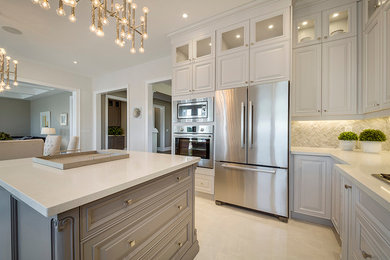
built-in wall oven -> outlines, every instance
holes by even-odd
[[[196,126],[174,126],[174,147],[176,155],[193,156],[200,157],[201,159],[197,166],[207,168],[213,168],[214,140],[213,127],[214,126],[210,125]]]
[[[213,97],[209,97],[205,98],[192,99],[188,100],[173,101],[173,123],[182,122],[212,122],[214,119],[214,101]]]

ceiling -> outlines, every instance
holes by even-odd
[[[67,92],[67,91],[62,90],[44,86],[19,81],[17,87],[13,87],[12,85],[12,81],[10,85],[12,86],[10,90],[5,90],[2,92],[0,92],[0,98],[10,98],[15,99],[30,100],[34,100],[50,96],[56,94]]]
[[[58,17],[56,12],[58,0],[49,0],[52,8],[47,11],[32,3],[31,0],[0,0],[0,27],[9,26],[22,31],[21,35],[9,33],[0,28],[0,46],[6,49],[10,56],[21,61],[26,59],[45,64],[58,67],[71,72],[92,77],[156,59],[170,55],[170,42],[167,34],[178,29],[203,20],[217,14],[256,0],[157,0],[134,0],[139,7],[147,6],[150,10],[148,21],[149,38],[145,43],[145,54],[130,54],[128,44],[123,48],[118,47],[114,42],[115,38],[115,22],[110,18],[110,24],[104,28],[105,35],[102,39],[89,31],[90,19],[90,0],[80,0],[76,12],[77,22],[72,24],[66,17]],[[186,19],[181,18],[184,12],[190,16]],[[20,68],[20,77],[23,77],[22,62]],[[72,62],[78,60],[78,65]],[[65,10],[69,15],[69,9]]]

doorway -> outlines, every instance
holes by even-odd
[[[171,154],[172,150],[171,148],[172,136],[172,85],[171,80],[164,80],[166,81],[156,82],[152,84],[153,98],[153,122],[152,137],[153,135],[152,144],[152,152],[163,153]]]

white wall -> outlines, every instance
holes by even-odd
[[[116,89],[127,88],[128,98],[130,110],[129,113],[129,150],[145,151],[148,137],[147,128],[147,120],[153,116],[147,114],[149,104],[147,93],[147,84],[156,81],[165,80],[171,77],[171,57],[165,57],[146,63],[131,67],[95,78],[93,80],[93,89],[96,93],[98,92],[111,91]],[[99,120],[100,114],[100,105],[96,103],[96,119],[93,132],[95,133],[99,133],[96,128],[96,124],[100,125]],[[142,108],[142,118],[133,118],[133,109],[137,107]],[[93,145],[96,147],[98,136],[95,135],[93,139]],[[99,100],[94,97],[94,101],[99,102]],[[128,59],[132,59],[130,55]]]
[[[20,66],[18,67],[19,75],[19,80],[33,83],[65,89],[72,91],[77,91],[79,96],[78,102],[79,112],[79,119],[80,133],[75,133],[80,135],[80,145],[81,149],[86,150],[92,149],[92,91],[92,80],[90,78],[72,73],[50,66],[45,65],[21,58],[19,58],[19,62]]]

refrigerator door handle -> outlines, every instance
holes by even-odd
[[[249,101],[248,110],[248,138],[249,148],[252,149],[253,145],[253,108],[252,101]]]
[[[241,148],[245,148],[245,107],[244,102],[241,102]]]
[[[257,168],[247,167],[240,166],[233,164],[227,163],[223,163],[221,166],[225,168],[238,170],[249,171],[259,172],[272,174],[276,174],[276,170],[266,170]]]

